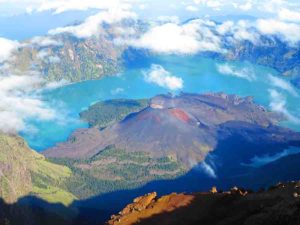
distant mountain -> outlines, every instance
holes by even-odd
[[[126,69],[126,61],[132,58],[142,58],[150,54],[155,54],[147,50],[136,49],[125,41],[118,45],[118,40],[133,40],[143,34],[151,27],[147,22],[129,20],[125,20],[115,24],[105,24],[99,27],[100,30],[98,34],[87,38],[79,38],[69,33],[65,33],[35,38],[25,41],[21,45],[18,50],[14,52],[13,56],[5,65],[3,73],[21,74],[38,73],[42,74],[47,80],[54,81],[66,80],[72,82],[95,79],[99,79],[105,76],[114,75],[119,73]],[[200,52],[199,54],[224,60],[249,61],[253,63],[270,67],[278,71],[281,75],[296,78],[300,76],[300,48],[299,44],[291,45],[275,36],[263,35],[253,28],[253,32],[254,36],[260,36],[256,42],[245,40],[236,40],[232,34],[220,35],[213,27],[207,27],[220,41],[220,47],[225,51],[221,53],[217,52]],[[188,21],[196,20],[195,18]]]
[[[122,33],[121,30],[131,29],[136,30],[140,29],[137,23],[131,20],[124,20],[119,23],[99,26],[99,31],[97,35],[84,38],[77,37],[68,32],[54,35],[49,35],[40,37],[36,37],[22,42],[18,49],[14,52],[12,57],[6,62],[6,69],[2,72],[22,75],[36,73],[41,74],[46,80],[53,81],[59,81],[63,80],[71,82],[76,82],[86,80],[99,79],[104,76],[115,75],[123,70],[123,53],[127,47],[115,44],[115,38],[120,38],[124,36],[130,36],[130,33]]]
[[[260,224],[271,225],[285,224],[286,225],[296,225],[300,223],[299,208],[300,182],[290,182],[292,183],[279,184],[270,188],[266,191],[262,191],[255,193],[251,191],[234,187],[228,192],[218,191],[217,188],[212,188],[211,192],[187,194],[177,194],[175,193],[158,198],[154,192],[134,199],[134,202],[128,205],[117,215],[113,215],[107,223],[109,225],[146,225],[150,224],[171,225],[194,225],[198,224],[209,225],[215,225],[219,224],[228,225],[239,224],[256,225]]]
[[[249,41],[244,41],[238,42],[234,45],[229,45],[227,48],[228,52],[224,55],[220,56],[225,60],[234,60],[249,61],[256,64],[267,66],[273,68],[279,72],[282,76],[299,77],[300,75],[300,45],[290,46],[286,43],[275,37],[262,36],[259,41],[259,44],[254,44]]]
[[[27,71],[35,71],[42,74],[47,80],[54,81],[66,80],[67,81],[74,82],[92,79],[98,79],[106,75],[111,75],[119,73],[122,65],[121,60],[122,49],[117,47],[113,44],[112,40],[108,39],[105,35],[101,35],[87,39],[79,39],[69,34],[64,34],[51,37],[54,44],[45,45],[45,46],[34,43],[30,40],[14,54],[15,58],[10,64],[10,72],[17,74],[21,74]]]

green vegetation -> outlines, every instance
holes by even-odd
[[[101,152],[92,158],[87,160],[57,159],[52,159],[50,161],[70,167],[73,172],[73,176],[67,181],[67,188],[78,197],[83,198],[117,190],[131,189],[142,185],[150,181],[160,179],[171,179],[179,176],[185,173],[184,167],[178,162],[170,157],[157,158],[151,157],[148,153],[140,152],[135,152],[129,153],[122,150],[116,149],[112,146],[111,146]]]
[[[32,171],[31,174],[33,186],[31,193],[42,198],[43,199],[51,203],[54,203],[58,201],[66,206],[71,204],[76,197],[72,193],[68,192],[64,184],[68,178],[70,178],[72,174],[71,170],[67,167],[59,165],[54,164],[49,162],[44,159],[40,160],[36,160],[35,167]]]
[[[80,114],[81,118],[89,123],[92,127],[102,128],[106,127],[114,123],[122,120],[131,113],[137,112],[145,108],[149,105],[148,100],[144,99],[140,100],[114,99],[116,100],[109,100],[97,103],[91,106],[90,106],[88,110],[84,111]]]
[[[0,197],[4,199],[7,202],[15,202],[21,197],[28,195],[33,195],[53,203],[61,203],[68,206],[76,197],[68,191],[65,185],[66,180],[70,178],[72,174],[71,170],[65,166],[55,164],[48,161],[41,155],[30,149],[22,138],[14,135],[8,135],[0,134]]]
[[[63,159],[48,159],[36,152],[30,149],[22,138],[12,135],[7,135],[1,134],[0,139],[0,197],[10,203],[16,202],[19,198],[30,195],[38,197],[50,203],[60,203],[66,206],[70,205],[77,198],[85,198],[113,191],[136,188],[150,181],[161,179],[171,179],[180,176],[186,172],[185,167],[172,156],[156,158],[145,152],[127,152],[111,146],[100,152],[92,158],[83,160]]]

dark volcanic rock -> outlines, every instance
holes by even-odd
[[[149,152],[155,157],[169,156],[177,159],[189,167],[191,166],[191,159],[195,162],[199,162],[203,160],[209,152],[213,151],[217,144],[219,139],[225,138],[235,131],[238,131],[249,139],[255,138],[260,140],[265,139],[271,142],[287,142],[295,140],[300,140],[300,135],[289,130],[277,127],[276,124],[281,118],[276,114],[267,111],[262,107],[253,103],[252,98],[241,98],[237,96],[220,93],[218,94],[183,94],[175,97],[164,95],[154,97],[150,102],[150,106],[137,113],[130,114],[122,121],[106,128],[101,131],[94,129],[85,129],[76,131],[67,143],[66,142],[44,152],[45,156],[54,157],[81,158],[88,158],[92,157],[108,146],[114,145],[116,148],[125,150],[131,152],[139,152],[144,151]]]
[[[198,224],[209,225],[232,225],[236,224],[259,225],[277,225],[281,224],[288,225],[296,225],[300,224],[300,209],[299,205],[300,201],[299,194],[299,182],[293,182],[284,184],[281,183],[272,187],[267,191],[263,191],[255,193],[234,187],[230,192],[208,193],[180,194],[173,193],[151,201],[147,206],[138,210],[125,210],[129,208],[134,209],[139,202],[130,204],[123,210],[121,214],[113,215],[106,225],[146,225],[150,224],[171,225],[194,225]],[[139,198],[139,200],[150,198],[146,195]]]

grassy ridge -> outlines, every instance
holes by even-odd
[[[65,166],[55,164],[50,162],[43,156],[30,149],[22,138],[14,135],[8,135],[0,134],[0,185],[0,197],[4,199],[7,202],[15,202],[21,197],[31,194],[53,203],[61,203],[68,206],[76,197],[67,190],[65,184],[66,180],[70,178],[72,174],[71,170]]]

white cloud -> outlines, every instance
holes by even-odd
[[[180,22],[180,21],[179,17],[175,16],[159,16],[157,20],[158,22],[165,23],[172,23],[179,24]]]
[[[226,21],[216,26],[216,30],[220,36],[228,35],[231,36],[233,40],[239,41],[246,40],[250,41],[255,44],[260,45],[260,39],[261,35],[276,36],[282,40],[287,42],[292,45],[297,44],[300,40],[300,25],[296,23],[289,22],[285,22],[277,19],[257,19],[256,21],[240,20],[236,22],[230,21]]]
[[[271,103],[270,101],[270,106],[271,110],[282,114],[290,121],[297,124],[300,124],[300,119],[291,114],[288,110],[286,104],[287,104],[285,96],[283,95],[279,92],[273,89],[270,89],[269,91],[270,97]]]
[[[44,50],[40,50],[37,54],[37,57],[42,60],[43,60],[47,57],[49,56],[49,51],[46,49],[42,49]]]
[[[186,29],[176,24],[168,23],[163,25],[152,28],[133,44],[138,47],[148,48],[156,52],[165,53],[185,53],[183,54],[196,53],[199,49],[199,43],[198,43],[195,30],[194,31],[190,30],[186,30]]]
[[[258,20],[257,21],[257,28],[262,34],[269,35],[277,35],[281,37],[286,41],[290,42],[291,44],[295,44],[300,41],[300,25],[293,23],[288,23],[281,21],[273,19],[260,19]]]
[[[69,84],[70,83],[66,80],[62,79],[62,80],[55,82],[49,82],[44,86],[42,90],[51,90],[64,86]]]
[[[295,89],[291,84],[291,83],[285,80],[278,77],[273,76],[269,74],[268,77],[269,80],[271,85],[282,89],[288,92],[294,96],[298,96],[298,95]]]
[[[300,22],[300,12],[296,11],[294,11],[284,8],[285,9],[281,9],[278,14],[280,20],[295,22]]]
[[[0,77],[0,131],[8,133],[15,133],[21,131],[25,131],[29,129],[26,125],[25,121],[30,118],[34,118],[42,120],[50,120],[55,118],[55,111],[48,107],[40,98],[37,94],[34,94],[34,90],[42,85],[45,82],[38,76],[33,75],[29,76],[19,76],[12,75],[8,76],[4,76]]]
[[[49,34],[54,35],[62,33],[70,33],[74,35],[79,38],[86,38],[90,37],[94,35],[97,35],[100,29],[100,25],[103,23],[107,23],[109,24],[116,23],[128,18],[136,18],[136,14],[130,11],[126,11],[119,9],[112,9],[110,10],[101,12],[89,17],[82,23],[78,25],[74,26],[70,26],[57,28],[49,31]]]
[[[43,61],[46,62],[52,63],[56,64],[54,63],[58,63],[60,62],[60,58],[57,56],[50,55],[51,53],[50,54],[49,49],[44,49],[40,50],[37,54],[37,58],[38,58]]]
[[[182,89],[183,87],[183,82],[182,78],[171,75],[171,73],[164,69],[162,66],[153,64],[148,72],[144,72],[144,78],[146,82],[157,84],[158,86],[166,88],[171,90],[175,90]]]
[[[217,176],[213,168],[209,164],[204,161],[200,164],[200,166],[206,174],[212,178],[217,178]]]
[[[13,41],[8,39],[2,38],[0,36],[0,63],[4,62],[4,61],[8,60],[12,53],[12,52],[18,48],[20,44],[16,41]]]
[[[61,61],[59,57],[57,56],[49,56],[48,59],[49,62],[55,64],[60,62]]]
[[[221,74],[238,77],[239,78],[245,79],[249,81],[253,81],[256,80],[256,76],[254,72],[251,68],[245,67],[240,69],[228,64],[229,63],[224,63],[226,64],[218,64],[217,67],[218,72],[222,73]]]
[[[153,27],[138,39],[132,40],[127,41],[127,43],[135,47],[142,48],[146,48],[158,53],[173,54],[194,54],[198,52],[204,51],[208,51],[221,52],[222,50],[220,46],[222,41],[213,33],[209,27],[210,26],[214,25],[214,23],[210,21],[197,20],[193,20],[186,24],[180,25],[173,23],[168,23],[161,25],[155,26]]]
[[[195,12],[199,11],[199,7],[198,9],[197,7],[192,5],[188,5],[187,7],[186,5],[186,10],[188,11]]]
[[[111,94],[113,95],[117,95],[124,92],[125,90],[122,88],[117,88],[113,90],[111,90]]]
[[[148,5],[146,4],[139,4],[139,6],[138,6],[140,10],[144,10],[147,9]]]
[[[253,24],[250,22],[245,20],[241,20],[237,22],[230,21],[226,21],[216,27],[216,31],[221,35],[231,35],[234,41],[239,41],[247,40],[255,44],[259,43],[259,41],[260,35],[256,32],[254,30]]]
[[[7,16],[13,16],[19,14],[27,13],[27,14],[31,15],[38,12],[51,11],[55,14],[57,14],[75,10],[80,11],[84,11],[92,9],[105,10],[118,8],[119,9],[129,9],[133,3],[138,3],[138,0],[0,0],[1,7],[0,8],[0,14]]]
[[[51,0],[49,1],[42,1],[40,5],[38,6],[37,11],[55,10],[55,13],[62,13],[67,11],[76,10],[100,9],[113,9],[119,8],[126,9],[130,8],[130,4],[129,1],[121,0],[111,0],[107,1],[99,0],[83,0],[85,1],[79,0]]]
[[[238,8],[244,11],[248,11],[252,9],[253,6],[251,2],[249,1],[244,4],[239,5],[239,7]]]
[[[219,34],[224,35],[224,34],[232,32],[234,26],[234,22],[232,21],[225,21],[225,22],[219,25],[218,25],[216,29]]]
[[[198,8],[205,8],[205,11],[218,10],[222,10],[224,15],[232,13],[240,13],[241,10],[246,11],[252,10],[253,16],[255,16],[254,12],[262,12],[268,15],[276,13],[281,9],[286,8],[294,10],[299,8],[299,1],[295,0],[235,0],[231,1],[225,0],[202,0],[184,1],[178,2],[174,1],[160,1],[138,0],[83,0],[29,0],[0,0],[0,4],[4,7],[0,7],[0,12],[8,14],[24,13],[26,12],[31,14],[37,12],[51,10],[55,13],[62,13],[67,11],[96,9],[105,10],[115,8],[129,9],[131,7],[141,11],[141,10],[148,9],[151,7],[164,7],[164,11],[181,10],[185,10],[186,6],[189,5],[196,4]],[[151,9],[151,11],[155,11],[155,9]]]
[[[220,0],[194,0],[194,3],[198,5],[202,5],[213,9],[220,9],[220,7],[224,5],[224,2]]]
[[[251,159],[251,163],[249,164],[242,164],[242,165],[254,167],[260,167],[262,166],[278,160],[279,159],[290,155],[299,154],[300,152],[300,148],[296,148],[292,147],[293,148],[286,149],[281,152],[278,153],[273,155],[269,155],[269,154],[261,156],[256,156]]]
[[[54,46],[58,46],[62,45],[62,43],[56,40],[49,37],[43,36],[45,37],[41,36],[37,36],[33,38],[30,41],[31,44],[36,45],[42,47]]]
[[[178,16],[159,16],[157,19],[158,22],[163,23],[176,23],[176,24],[180,23],[180,20]]]
[[[250,23],[248,21],[242,20],[240,21],[238,21],[235,28],[234,37],[237,40],[247,40],[252,42],[253,43],[258,43],[259,35],[254,31],[253,30]]]
[[[261,11],[269,12],[270,13],[274,13],[279,12],[277,11],[281,9],[285,6],[287,6],[288,2],[289,1],[283,0],[261,0],[263,1],[258,1],[258,7],[259,7]]]

